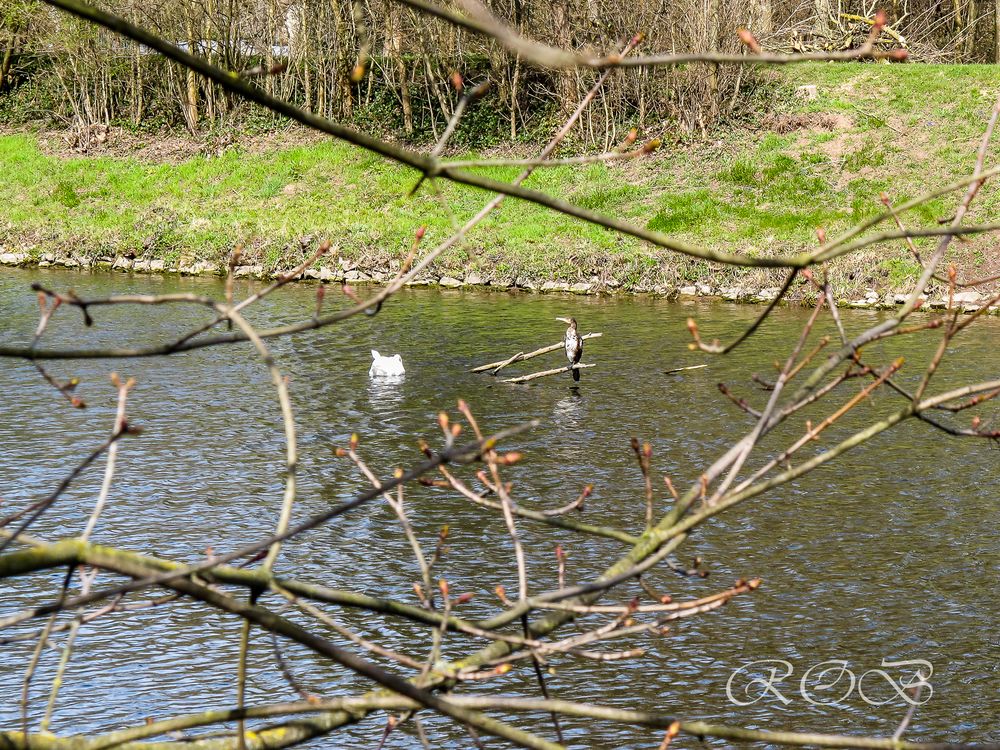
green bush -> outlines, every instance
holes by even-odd
[[[747,159],[736,159],[729,168],[721,171],[718,175],[719,179],[740,185],[749,186],[757,185],[757,168],[755,163]]]
[[[60,204],[68,208],[74,208],[80,204],[80,199],[71,185],[66,182],[58,182],[52,193],[52,198]]]

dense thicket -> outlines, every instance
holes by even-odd
[[[475,83],[489,79],[491,92],[464,121],[460,141],[528,137],[576,100],[592,83],[592,74],[540,71],[525,65],[494,42],[418,13],[392,0],[109,0],[109,8],[233,70],[285,68],[282,73],[261,79],[264,87],[328,117],[359,122],[411,138],[431,138],[444,127],[458,98],[450,81],[453,70]],[[7,116],[23,119],[53,115],[81,131],[110,122],[138,126],[183,126],[193,132],[246,121],[249,111],[206,83],[130,43],[28,0],[4,0],[0,17],[0,87]],[[788,51],[812,48],[841,49],[858,42],[874,9],[861,2],[735,0],[489,0],[490,10],[523,34],[567,48],[611,52],[637,31],[647,35],[643,51],[739,51],[735,31],[748,26],[768,48]],[[751,79],[734,66],[693,66],[683,69],[629,70],[611,80],[582,130],[595,145],[608,145],[635,125],[649,132],[671,125],[698,130],[733,109]],[[918,58],[990,63],[1000,59],[996,20],[999,0],[893,0],[887,4],[891,34]]]

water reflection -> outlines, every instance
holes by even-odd
[[[679,599],[711,594],[738,577],[762,576],[764,587],[717,612],[677,624],[666,638],[638,638],[645,659],[596,665],[557,659],[549,687],[556,696],[738,724],[890,735],[899,719],[898,707],[781,705],[772,701],[736,708],[725,697],[726,680],[741,664],[763,658],[789,660],[800,673],[822,659],[847,659],[860,673],[890,658],[924,658],[934,664],[935,697],[919,709],[907,737],[995,742],[1000,696],[995,688],[1000,625],[993,594],[1000,581],[1000,517],[996,512],[995,452],[981,443],[946,441],[916,425],[905,425],[842,463],[772,493],[702,529],[677,555],[683,566],[699,554],[713,573],[705,581],[657,571],[648,583]],[[277,361],[289,377],[301,448],[299,518],[324,510],[367,487],[350,464],[330,452],[357,431],[365,459],[381,477],[421,459],[416,440],[441,441],[434,414],[465,398],[488,431],[540,417],[543,425],[515,440],[527,459],[510,473],[517,501],[550,509],[571,502],[587,482],[596,486],[579,518],[641,533],[644,519],[643,481],[628,439],[651,442],[655,469],[686,489],[750,422],[714,389],[721,380],[759,407],[766,398],[747,379],[786,355],[785,341],[803,320],[799,310],[782,310],[745,345],[723,360],[688,352],[685,318],[695,313],[705,331],[727,341],[760,311],[733,306],[678,306],[653,301],[407,292],[370,317],[272,345]],[[96,540],[188,561],[200,559],[205,549],[263,537],[276,523],[284,445],[280,417],[266,371],[249,349],[236,346],[156,360],[54,364],[58,377],[78,376],[87,411],[66,409],[27,363],[3,362],[0,393],[8,394],[0,427],[0,496],[13,508],[44,495],[112,423],[115,406],[109,371],[138,377],[129,412],[144,434],[123,444],[113,501],[98,530]],[[127,616],[115,615],[83,630],[53,724],[59,733],[113,728],[145,718],[233,704],[238,622],[185,602]],[[311,581],[410,600],[418,573],[388,507],[374,502],[286,546],[278,567]],[[439,573],[477,595],[467,606],[470,617],[495,612],[494,585],[516,588],[503,520],[440,488],[407,487],[407,503],[416,534],[431,547],[444,523],[452,533]],[[513,387],[468,371],[472,366],[558,340],[551,318],[572,313],[584,331],[604,332],[585,344],[595,363],[577,388],[560,375]],[[118,309],[101,310],[94,330],[68,315],[54,320],[52,344],[135,343],[152,333],[167,340],[204,317],[201,311],[152,308],[137,319]],[[570,581],[586,581],[622,553],[618,543],[522,524],[532,591],[554,585],[554,544],[568,549]],[[194,279],[135,279],[50,273],[45,283],[87,295],[118,291],[219,293],[217,282]],[[6,270],[0,278],[5,340],[29,339],[38,307],[27,285],[36,275]],[[100,485],[100,471],[86,474],[35,529],[44,538],[78,534]],[[958,339],[938,387],[990,374],[981,354],[1000,344],[1000,327],[989,319],[974,338]],[[16,726],[22,671],[33,645],[27,640],[0,650],[0,726]],[[358,691],[364,684],[310,654],[288,648],[300,680],[325,696]],[[247,691],[255,702],[297,698],[273,663],[268,639],[254,633],[255,665]],[[567,720],[566,733],[579,747],[655,747],[642,730]],[[402,624],[377,627],[368,618],[337,611],[346,623],[420,659],[430,648],[425,632]],[[256,323],[286,322],[313,305],[309,286],[282,289],[252,314]],[[8,613],[56,589],[61,575],[44,574],[0,589],[0,609]],[[366,376],[373,344],[401,354],[409,374],[400,382],[373,382]],[[871,353],[917,361],[929,354],[922,344],[896,340],[873,345]],[[58,654],[43,652],[31,707],[34,717],[43,706]],[[365,725],[316,747],[377,745],[379,728]],[[468,739],[436,719],[427,720],[435,747],[467,747]],[[531,675],[515,670],[501,687],[534,695]],[[663,369],[704,362],[710,367],[667,377]],[[656,511],[662,514],[672,502],[657,478]],[[865,404],[865,419],[893,403],[883,397]],[[871,321],[844,314],[845,326],[857,330]],[[414,738],[399,733],[395,746],[420,747]],[[775,439],[800,433],[800,422]]]
[[[555,403],[552,412],[554,425],[564,430],[574,430],[582,427],[586,417],[585,402],[579,388],[573,385],[570,394]]]
[[[368,387],[369,403],[375,412],[381,414],[388,414],[399,408],[404,399],[404,377],[400,376],[369,379]]]

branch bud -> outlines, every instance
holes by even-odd
[[[631,145],[636,141],[638,136],[638,132],[636,128],[632,128],[628,133],[623,141],[622,148],[627,147]]]
[[[664,481],[669,491],[675,500],[678,500],[679,498],[678,494],[669,476],[664,474]]]
[[[680,721],[676,721],[672,722],[667,731],[666,737],[668,742],[676,737],[680,733],[681,727]]]
[[[737,32],[739,40],[755,54],[760,54],[761,48],[758,42],[752,33],[747,28],[740,28]]]
[[[495,592],[502,604],[506,606],[510,606],[510,601],[506,596],[504,587],[501,585],[497,585],[495,588]]]
[[[326,289],[325,285],[321,284],[317,287],[316,296],[316,301],[315,316],[318,318],[321,312],[323,303],[325,297]]]

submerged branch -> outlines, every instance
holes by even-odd
[[[506,383],[521,383],[553,375],[596,366],[595,362],[586,364],[580,363],[575,364],[533,373],[527,375],[504,379],[499,382]]]
[[[470,371],[476,373],[492,370],[491,374],[495,375],[499,370],[511,364],[533,358],[554,351],[561,350],[564,346],[564,342],[560,341],[558,343],[537,349],[526,354],[522,352],[515,355],[508,359],[489,363],[472,368]],[[580,337],[583,340],[601,337],[602,333],[598,332],[585,334]]]

